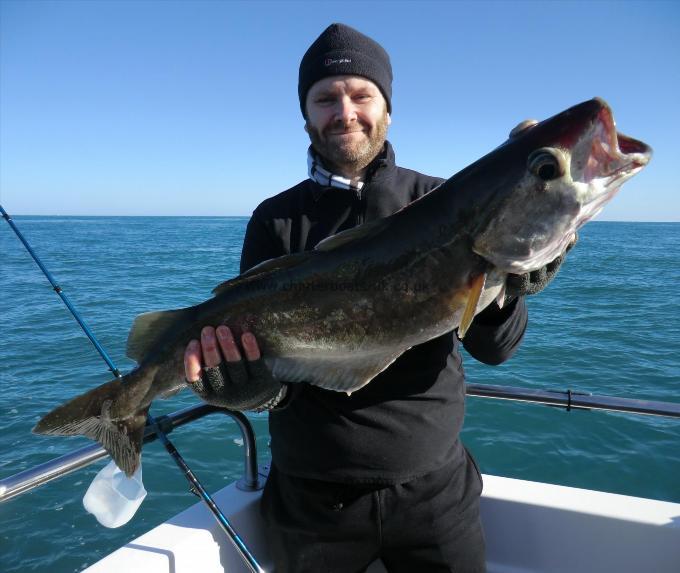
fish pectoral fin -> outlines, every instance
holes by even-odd
[[[194,314],[194,306],[184,309],[144,313],[137,316],[134,321],[127,340],[126,355],[140,363],[161,340],[166,334],[174,330],[179,321],[186,319],[190,321]]]
[[[458,330],[458,337],[462,340],[465,335],[475,316],[477,308],[486,280],[486,273],[482,273],[473,279],[468,292],[468,297]]]

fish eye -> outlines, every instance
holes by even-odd
[[[565,172],[564,161],[561,155],[557,150],[548,148],[542,148],[531,153],[527,161],[529,171],[544,181],[549,181],[562,176]]]

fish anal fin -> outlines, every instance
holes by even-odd
[[[483,291],[486,280],[486,273],[482,273],[472,279],[468,293],[466,305],[458,329],[458,337],[462,340],[466,333],[474,318],[481,295]]]
[[[381,350],[373,352],[359,351],[339,353],[332,359],[320,359],[313,356],[278,358],[266,360],[275,378],[289,382],[306,382],[322,388],[350,394],[358,390],[367,384],[381,372],[391,365],[406,349]]]
[[[193,312],[192,308],[166,311],[150,312],[138,315],[135,319],[128,336],[126,350],[126,355],[140,363],[167,332],[174,328],[178,321]]]

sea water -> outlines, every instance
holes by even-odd
[[[511,360],[498,367],[482,365],[465,355],[468,382],[587,392],[622,397],[680,402],[680,223],[593,223],[581,229],[578,246],[570,253],[558,277],[542,294],[528,298],[530,324],[521,348]],[[135,316],[142,312],[188,306],[208,298],[214,285],[236,275],[247,218],[45,217],[22,216],[15,221],[121,371],[134,366],[124,355],[127,333]],[[469,397],[463,437],[485,473],[680,502],[680,420],[616,413],[578,411]],[[106,366],[9,227],[0,227],[0,479],[91,443],[87,438],[33,436],[30,430],[41,416],[63,401],[112,378]],[[107,530],[82,508],[82,498],[93,477],[105,465],[103,461],[0,505],[0,569],[4,572],[31,571],[70,572],[79,570],[193,503],[187,483],[161,445],[155,442],[144,447],[144,480],[149,495],[133,520],[121,529]],[[237,427],[224,417],[211,417],[172,432],[176,446],[209,491],[214,491],[242,475],[243,447]],[[259,462],[268,460],[267,414],[248,414],[256,431]],[[152,413],[159,416],[199,402],[186,390],[171,399],[154,403]]]

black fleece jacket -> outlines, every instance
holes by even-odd
[[[464,374],[457,336],[452,332],[410,349],[365,387],[350,396],[305,384],[293,384],[293,395],[286,407],[270,413],[269,423],[273,462],[279,470],[290,475],[336,482],[390,484],[401,483],[434,470],[464,454],[457,440],[464,416]],[[364,188],[359,192],[321,186],[309,179],[259,204],[248,224],[241,260],[242,272],[267,259],[311,249],[324,238],[367,221],[388,216],[439,185],[443,180],[396,166],[392,148],[387,142],[384,152],[370,165]],[[494,303],[475,318],[464,339],[465,349],[477,359],[488,364],[499,364],[511,356],[521,341],[528,320],[524,300],[520,298],[500,310]]]

